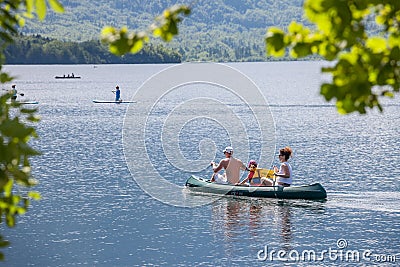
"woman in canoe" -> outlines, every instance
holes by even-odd
[[[291,165],[287,162],[291,156],[292,154],[292,150],[290,147],[286,146],[285,148],[280,149],[279,154],[278,156],[281,163],[281,165],[279,169],[275,166],[274,167],[274,175],[277,177],[276,180],[277,185],[281,186],[286,187],[290,186],[292,183],[292,169]],[[271,186],[275,184],[272,180],[262,176],[261,180],[261,184],[264,185]]]

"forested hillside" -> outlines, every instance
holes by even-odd
[[[302,17],[302,8],[303,0],[261,0],[257,1],[251,0],[201,0],[195,1],[179,2],[179,3],[192,4],[192,14],[181,23],[179,37],[167,46],[175,49],[181,54],[184,61],[201,60],[224,61],[253,61],[266,60],[264,38],[267,27],[274,26],[285,27],[293,20],[305,23]],[[36,20],[28,21],[22,32],[26,34],[37,34],[65,41],[86,41],[99,38],[99,34],[102,28],[107,25],[118,27],[127,26],[131,29],[146,30],[147,26],[151,24],[154,18],[166,8],[178,2],[167,0],[117,0],[61,0],[66,10],[64,14],[49,13],[45,21],[40,23]]]
[[[181,62],[181,56],[175,51],[171,49],[166,49],[162,44],[156,45],[148,44],[137,54],[130,54],[120,57],[111,54],[106,46],[102,45],[99,40],[86,41],[82,42],[62,41],[36,35],[34,36],[15,36],[13,45],[7,47],[5,51],[6,60],[6,64],[129,64],[152,63],[176,63]]]

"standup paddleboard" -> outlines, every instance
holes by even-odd
[[[25,105],[26,104],[30,104],[35,105],[40,103],[36,101],[16,101],[15,104],[21,104]],[[8,104],[11,104],[11,102],[8,102]]]
[[[116,101],[100,100],[93,100],[94,103],[104,103],[102,104],[109,103],[117,104],[124,103],[136,103],[136,101]]]
[[[35,101],[21,101],[23,102],[19,102],[17,103],[24,104],[39,104],[39,102]]]

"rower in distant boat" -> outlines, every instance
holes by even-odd
[[[55,76],[56,79],[79,79],[82,77],[78,76],[74,76],[76,75],[73,73],[69,74],[63,74],[63,76]]]

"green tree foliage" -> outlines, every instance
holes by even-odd
[[[122,57],[110,54],[107,46],[101,44],[99,40],[95,40],[82,42],[65,42],[48,38],[44,38],[40,36],[24,36],[20,35],[14,37],[14,43],[5,50],[6,64],[129,64],[152,63],[177,63],[181,62],[181,57],[179,53],[165,47],[161,45],[149,44],[144,45],[143,49],[135,54],[128,54]]]
[[[186,16],[190,14],[190,8],[185,5],[175,5],[163,11],[162,15],[158,16],[155,21],[150,27],[148,31],[133,32],[129,32],[127,27],[122,27],[120,30],[110,26],[106,27],[102,30],[101,39],[104,43],[108,44],[111,52],[117,55],[123,55],[129,53],[138,53],[143,47],[144,43],[149,42],[149,30],[154,36],[158,37],[167,42],[171,41],[174,36],[178,34],[178,24],[182,19],[181,14]]]
[[[35,185],[36,181],[31,176],[31,170],[29,158],[39,154],[38,152],[29,146],[28,142],[31,137],[36,137],[35,129],[31,126],[27,125],[27,122],[37,122],[38,118],[35,115],[36,110],[23,108],[21,105],[8,103],[12,94],[6,94],[0,95],[0,224],[5,222],[8,227],[14,227],[16,223],[16,217],[26,212],[30,203],[30,199],[40,199],[40,194],[34,191],[21,189],[25,187],[29,188]],[[8,242],[3,240],[2,236],[0,236],[0,246],[4,245],[8,245]],[[3,259],[3,255],[0,251],[0,259]]]
[[[353,112],[366,113],[366,109],[376,107],[382,111],[379,99],[383,97],[393,97],[395,92],[399,92],[400,80],[400,0],[354,0],[342,1],[320,0],[307,0],[304,5],[305,14],[310,21],[316,25],[315,30],[294,22],[290,24],[286,34],[282,29],[273,27],[268,29],[266,40],[268,54],[276,56],[283,56],[289,47],[291,56],[299,58],[313,54],[317,54],[328,60],[333,62],[333,66],[321,69],[325,72],[332,74],[332,81],[322,85],[320,93],[329,101],[336,98],[336,105],[339,112],[344,114]]]
[[[12,95],[11,93],[7,93],[0,96],[0,224],[5,222],[8,227],[15,226],[17,216],[26,212],[31,199],[40,199],[40,194],[29,189],[37,183],[31,176],[31,171],[29,159],[33,156],[38,155],[37,151],[30,147],[28,143],[31,137],[36,137],[35,129],[29,125],[38,121],[38,119],[35,114],[36,110],[23,108],[22,106],[12,102],[8,103]],[[24,17],[32,18],[35,13],[40,20],[45,18],[48,3],[55,11],[63,12],[63,8],[57,0],[27,0],[25,1],[19,0],[0,1],[0,55],[1,59],[0,66],[0,82],[3,83],[12,80],[9,75],[1,71],[1,67],[4,62],[4,50],[12,41],[12,35],[17,33],[17,26],[23,26],[25,21]],[[5,246],[9,243],[0,236],[0,246]],[[4,258],[3,253],[0,253],[0,259]],[[26,10],[22,15],[20,10]],[[22,189],[27,187],[27,191]]]

